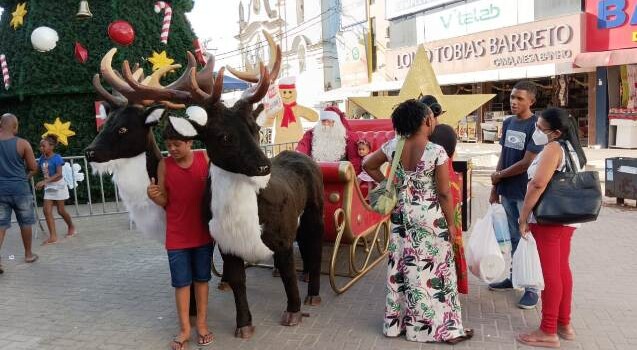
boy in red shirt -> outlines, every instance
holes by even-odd
[[[178,134],[169,122],[163,132],[163,137],[170,156],[159,161],[157,182],[153,177],[147,189],[148,196],[155,203],[166,209],[166,243],[171,275],[172,285],[175,289],[176,304],[181,331],[171,342],[171,350],[181,350],[185,348],[184,344],[190,339],[191,327],[189,318],[190,286],[194,283],[197,310],[196,327],[198,335],[197,345],[202,346],[212,343],[214,337],[207,327],[208,283],[211,278],[212,239],[208,229],[201,217],[201,205],[209,171],[209,161],[205,152],[193,152],[191,148],[193,140]]]

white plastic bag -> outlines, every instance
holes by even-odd
[[[492,217],[495,234],[497,241],[500,243],[510,242],[511,239],[508,224],[507,216],[503,206],[500,204],[492,204]]]
[[[530,233],[525,240],[523,237],[519,242],[516,250],[513,256],[512,263],[512,283],[515,288],[533,288],[539,290],[544,290],[544,280],[539,256],[535,239]]]
[[[493,207],[490,206],[485,216],[477,221],[474,226],[468,244],[468,256],[467,261],[469,269],[474,275],[486,283],[492,283],[497,281],[504,271],[505,267],[505,261],[500,249],[500,247],[496,239],[493,227]]]

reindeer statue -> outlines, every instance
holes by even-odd
[[[224,67],[214,76],[211,72],[214,66],[213,57],[202,71],[197,72],[193,56],[188,52],[188,68],[180,78],[164,88],[154,83],[142,83],[125,60],[122,69],[122,77],[114,73],[107,55],[102,62],[101,71],[106,81],[125,97],[144,96],[140,101],[159,101],[168,106],[192,104],[204,107],[208,116],[193,117],[188,120],[206,147],[211,163],[211,198],[210,207],[213,216],[210,222],[211,233],[221,251],[224,262],[224,275],[233,291],[237,313],[235,337],[250,338],[255,333],[246,293],[245,261],[255,262],[274,257],[275,265],[280,271],[287,297],[287,307],[281,318],[282,325],[295,326],[303,320],[293,255],[293,241],[298,241],[305,267],[309,274],[308,294],[305,300],[305,305],[320,305],[320,274],[323,234],[323,192],[322,175],[317,165],[307,156],[286,150],[270,161],[258,145],[259,128],[253,106],[264,97],[271,82],[277,77],[281,62],[281,49],[266,32],[271,51],[271,65],[267,68],[261,63],[258,83],[250,89],[229,109],[220,102]],[[109,156],[98,156],[98,137],[86,151],[89,159],[115,163],[128,161]],[[108,132],[116,143],[123,143],[121,136],[127,127],[112,120]],[[137,125],[153,124],[153,120],[142,120],[144,115],[140,108],[135,115],[140,121]],[[125,156],[119,151],[121,157],[134,157],[131,151]],[[108,154],[109,150],[99,150]],[[105,168],[116,167],[109,164]]]
[[[305,267],[309,274],[308,294],[305,300],[305,305],[319,305],[320,274],[323,234],[323,190],[322,175],[316,163],[306,156],[295,152],[284,151],[270,161],[258,144],[259,130],[253,108],[265,95],[269,86],[278,74],[281,62],[281,51],[268,33],[264,32],[270,47],[270,64],[268,68],[260,63],[260,76],[252,79],[258,81],[254,87],[246,91],[240,100],[229,109],[220,102],[224,68],[219,69],[216,77],[198,75],[194,66],[169,88],[190,94],[186,100],[181,100],[182,96],[175,93],[173,102],[195,104],[205,108],[208,117],[189,119],[198,136],[204,143],[211,161],[211,200],[210,207],[213,215],[210,225],[211,233],[220,249],[224,260],[224,275],[233,290],[237,312],[235,337],[250,338],[254,332],[246,294],[244,261],[257,262],[273,257],[282,278],[288,300],[286,311],[282,314],[281,324],[291,326],[301,323],[302,316],[293,253],[293,241],[298,241]],[[127,83],[137,89],[148,89],[136,80],[126,62],[123,68],[123,76]],[[213,89],[205,91],[211,84]]]

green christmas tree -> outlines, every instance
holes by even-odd
[[[151,74],[153,65],[147,60],[154,54],[165,52],[170,59],[185,66],[186,50],[194,51],[193,42],[196,38],[185,14],[193,9],[193,0],[179,0],[165,1],[173,8],[167,45],[160,41],[165,12],[155,13],[155,0],[110,0],[88,1],[92,17],[77,16],[80,0],[0,0],[0,5],[4,10],[0,19],[0,55],[5,55],[12,84],[6,89],[0,78],[0,114],[8,112],[17,115],[20,121],[20,136],[29,140],[36,150],[41,136],[45,131],[43,123],[52,123],[58,116],[64,123],[69,121],[76,136],[70,138],[68,147],[60,146],[57,151],[63,155],[80,155],[96,134],[95,101],[102,99],[94,92],[91,82],[93,75],[98,72],[101,58],[111,47],[118,47],[118,52],[112,64],[118,71],[124,58],[133,63],[140,63],[147,75]],[[31,43],[31,33],[43,25],[56,31],[59,38],[54,49],[46,52],[38,52]],[[108,29],[110,24],[118,20],[127,21],[135,30],[135,39],[128,47],[118,44],[109,38]],[[76,42],[88,51],[88,59],[82,64],[75,56]],[[169,80],[177,77],[181,71],[168,76]]]

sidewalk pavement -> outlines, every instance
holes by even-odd
[[[76,219],[79,235],[42,248],[36,242],[35,251],[41,258],[34,264],[25,264],[20,238],[16,228],[10,230],[0,253],[5,272],[0,278],[0,349],[74,350],[79,349],[167,349],[171,337],[177,333],[177,323],[165,249],[161,245],[143,240],[138,232],[129,230],[126,214]],[[330,288],[327,276],[321,276],[323,304],[319,307],[304,307],[303,311],[311,313],[300,326],[291,328],[280,326],[277,321],[285,307],[285,297],[282,284],[268,269],[252,268],[247,270],[248,294],[256,332],[254,338],[246,341],[234,338],[235,311],[232,294],[214,289],[219,278],[211,280],[209,323],[217,338],[211,349],[490,349],[518,349],[513,336],[518,332],[537,327],[539,323],[539,310],[522,311],[515,306],[520,292],[497,293],[488,291],[486,286],[471,275],[469,296],[461,296],[464,325],[477,329],[475,339],[455,346],[411,343],[400,339],[386,339],[381,332],[384,303],[385,267],[381,264],[343,295],[335,295]],[[576,342],[562,341],[563,349],[633,349],[637,348],[637,285],[635,277],[637,244],[634,228],[637,224],[637,210],[607,204],[602,210],[599,220],[577,230],[573,240],[572,267],[574,276],[573,325],[578,334]],[[479,217],[487,210],[488,178],[477,176],[473,183],[473,220]],[[187,349],[197,349],[194,335]],[[63,230],[63,222],[58,221],[58,229]],[[305,293],[305,285],[301,284],[301,293]]]

